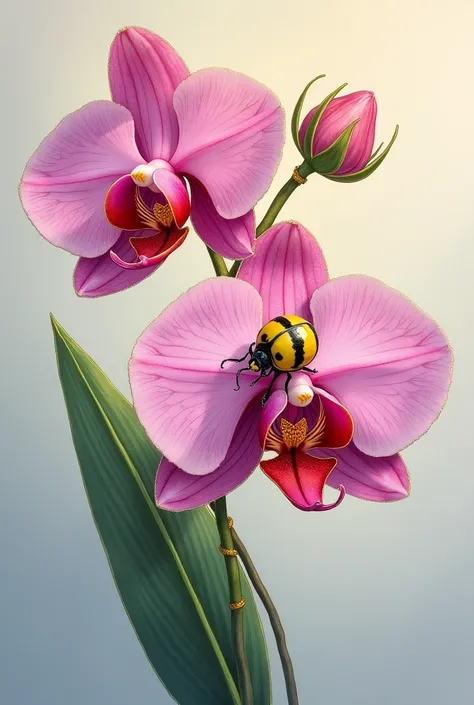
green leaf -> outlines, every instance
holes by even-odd
[[[179,513],[166,512],[156,508],[153,496],[155,474],[161,456],[148,439],[131,406],[94,362],[52,317],[58,366],[73,438],[90,507],[117,588],[135,632],[152,666],[170,695],[181,705],[240,705],[231,637],[228,588],[224,560],[218,550],[219,538],[214,519],[207,508]],[[270,673],[263,631],[248,582],[242,573],[243,593],[247,601],[245,608],[245,641],[252,677],[256,705],[269,705],[271,701]]]
[[[352,122],[328,148],[315,156],[311,161],[311,165],[316,172],[322,175],[326,175],[336,172],[341,166],[346,155],[352,133],[359,119]]]
[[[387,156],[397,137],[399,129],[398,124],[388,145],[381,153],[376,156],[380,149],[380,146],[372,156],[365,168],[356,173],[339,176],[332,176],[324,173],[325,178],[335,181],[345,183],[354,183],[363,180],[372,174],[381,164]]]
[[[314,114],[306,130],[303,143],[303,150],[304,156],[307,162],[310,162],[313,156],[312,149],[313,151],[313,141],[316,130],[322,116],[326,108],[333,98],[344,88],[349,84],[345,83],[340,86],[323,100]]]
[[[325,74],[321,74],[316,77],[309,82],[304,89],[297,102],[294,110],[292,116],[291,125],[291,129],[294,143],[297,148],[303,157],[303,152],[301,146],[299,138],[299,124],[301,112],[305,98],[309,89],[315,82],[321,78],[325,77]]]

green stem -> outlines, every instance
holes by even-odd
[[[260,598],[268,614],[272,629],[275,637],[284,675],[286,687],[288,703],[290,705],[297,705],[299,703],[295,678],[292,662],[287,647],[285,633],[277,611],[273,602],[258,573],[244,545],[234,529],[231,529],[231,534],[234,545],[256,592]]]
[[[244,646],[244,607],[231,610],[231,627],[234,653],[237,669],[239,690],[243,705],[253,705],[253,693],[250,672]],[[222,497],[213,504],[215,510],[216,520],[222,548],[233,551],[234,547],[231,531],[229,525],[226,504],[226,498]],[[239,603],[242,599],[242,595],[238,560],[236,556],[224,556],[226,565],[230,599],[230,603]]]
[[[223,258],[213,250],[211,248],[207,247],[208,252],[213,265],[217,276],[228,276],[229,274],[226,264]]]
[[[256,229],[256,238],[260,237],[275,221],[280,211],[290,196],[300,185],[292,176],[284,185],[275,197],[264,217]],[[304,161],[298,168],[300,174],[304,179],[314,170]],[[235,277],[242,261],[236,260],[229,271],[229,276]]]

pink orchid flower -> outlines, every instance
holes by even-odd
[[[136,344],[130,363],[130,382],[137,414],[149,437],[164,454],[156,479],[156,501],[161,508],[180,511],[203,505],[237,488],[259,465],[295,506],[308,512],[337,506],[345,492],[367,500],[390,501],[407,497],[410,485],[405,464],[398,453],[424,433],[436,419],[446,399],[453,359],[445,336],[435,322],[402,295],[375,279],[354,275],[329,280],[325,260],[314,238],[299,224],[282,223],[269,229],[258,241],[255,255],[242,263],[237,279],[221,277],[199,283],[169,306],[144,332]],[[240,390],[235,392],[235,376],[242,363],[220,365],[225,358],[243,358],[262,326],[277,316],[296,314],[313,324],[319,339],[319,349],[310,366],[318,371],[292,373],[287,391],[279,377],[262,409],[261,399],[271,383],[271,377],[259,379],[250,369],[240,375]],[[324,484],[341,489],[334,505],[323,504]],[[274,458],[262,460],[263,450],[276,452]]]
[[[269,187],[279,161],[284,140],[284,114],[277,98],[264,86],[243,75],[228,70],[209,68],[191,74],[172,47],[151,31],[134,27],[121,30],[112,43],[109,61],[109,81],[113,101],[95,101],[70,114],[48,135],[27,164],[19,190],[24,210],[41,234],[51,243],[81,257],[73,275],[77,294],[90,297],[113,293],[131,286],[153,273],[184,240],[189,230],[184,226],[190,214],[194,228],[207,245],[226,258],[241,259],[253,253],[255,237],[254,206]]]

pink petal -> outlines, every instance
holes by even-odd
[[[243,383],[239,392],[235,391],[235,371],[246,364],[239,363],[228,364],[221,370],[221,362],[226,358],[240,358],[247,352],[261,325],[261,298],[252,286],[234,279],[220,278],[203,281],[178,298],[141,335],[135,347],[130,364],[130,379],[133,398],[138,416],[150,438],[169,460],[186,472],[193,474],[207,474],[216,469],[225,458],[238,421],[249,401],[260,392],[258,388]]]
[[[279,416],[287,408],[288,400],[287,395],[283,389],[279,389],[271,393],[262,410],[258,426],[258,435],[261,448],[265,448],[266,438],[271,427],[275,422]]]
[[[322,251],[313,236],[302,226],[296,223],[284,222],[272,227],[257,240],[255,255],[242,263],[238,273],[238,278],[250,282],[260,293],[264,303],[264,321],[268,321],[277,316],[288,314],[296,314],[312,321],[309,304],[314,291],[328,281],[327,267]]]
[[[104,255],[94,258],[80,258],[74,272],[74,288],[79,296],[91,298],[103,296],[127,289],[142,281],[152,274],[160,265],[139,270],[130,270],[122,268],[113,262],[108,251]],[[123,232],[114,246],[114,251],[124,262],[132,262],[136,260],[136,253],[129,243],[130,232]],[[147,235],[150,231],[142,231],[142,235]]]
[[[178,127],[176,115],[173,106],[173,95],[176,88],[190,73],[180,57],[168,43],[150,31],[136,27],[128,27],[117,34],[111,46],[109,62],[109,80],[113,100],[127,107],[135,119],[137,135],[137,142],[146,162],[156,158],[169,159],[175,150],[178,140]]]
[[[153,181],[163,194],[171,207],[172,212],[178,228],[181,228],[188,219],[190,214],[190,203],[184,180],[169,169],[157,169],[153,175]]]
[[[313,377],[314,383],[332,393],[351,413],[355,425],[354,442],[360,450],[374,456],[389,456],[404,448],[424,433],[438,416],[446,399],[451,374],[452,356],[445,336],[436,323],[404,296],[374,279],[361,276],[350,276],[332,280],[314,294],[311,303],[314,324],[319,336],[320,349],[314,363],[319,373]]]
[[[280,489],[291,502],[298,508],[304,511],[321,511],[332,509],[339,505],[344,497],[346,491],[342,488],[338,499],[334,503],[327,505],[323,504],[323,492],[324,486],[336,463],[335,458],[316,458],[299,451],[293,451],[279,455],[272,459],[261,461],[260,465],[263,471]]]
[[[171,161],[178,172],[194,176],[204,185],[220,215],[229,219],[239,217],[250,211],[269,187],[280,159],[284,138],[284,115],[278,100],[266,87],[241,74],[221,69],[206,69],[194,73],[177,88],[174,97],[174,104],[178,119],[180,134],[177,150]]]
[[[399,454],[388,457],[373,457],[363,454],[352,442],[346,448],[334,451],[330,450],[316,449],[310,454],[319,457],[337,457],[337,465],[329,477],[328,484],[336,489],[341,483],[349,494],[362,499],[383,502],[399,500],[408,496],[410,489],[409,477],[405,464]]]
[[[219,215],[206,191],[199,182],[191,179],[192,213],[192,223],[197,233],[205,243],[209,247],[224,257],[231,259],[243,259],[252,254],[255,246],[255,237],[256,233],[255,218],[253,210],[239,218],[231,219],[226,219]]]
[[[92,257],[102,254],[110,248],[118,238],[119,232],[105,219],[104,204],[106,193],[117,178],[130,171],[143,160],[135,145],[133,118],[125,107],[106,101],[96,101],[87,105],[64,118],[59,124],[43,141],[28,163],[20,187],[20,196],[26,213],[40,233],[53,244],[77,255]]]
[[[159,507],[168,510],[180,511],[201,506],[222,497],[235,489],[244,482],[258,465],[262,455],[262,451],[258,442],[257,431],[258,418],[261,410],[260,399],[256,398],[243,413],[235,432],[225,458],[221,465],[210,474],[199,476],[185,473],[166,459],[162,459],[157,475],[155,489],[156,502]]]

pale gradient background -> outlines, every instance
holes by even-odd
[[[16,185],[30,153],[65,114],[93,99],[108,98],[106,67],[108,48],[116,30],[129,23],[153,28],[175,46],[192,70],[211,65],[230,67],[255,77],[277,92],[289,114],[306,81],[322,71],[329,76],[313,89],[313,103],[345,80],[352,90],[373,88],[379,101],[378,140],[388,140],[397,121],[402,129],[393,152],[375,176],[360,184],[345,186],[314,177],[292,197],[281,215],[301,220],[322,242],[332,276],[355,272],[375,275],[412,298],[445,328],[456,353],[455,374],[448,405],[430,433],[405,453],[412,475],[412,497],[398,504],[378,505],[347,498],[339,510],[318,516],[297,512],[259,472],[229,499],[230,510],[281,611],[295,665],[303,705],[465,705],[473,699],[474,612],[473,505],[474,480],[472,411],[473,377],[474,186],[472,0],[358,0],[267,1],[157,0],[18,0],[2,5],[1,58],[1,223],[3,240],[1,286],[2,485],[0,499],[2,562],[0,582],[0,702],[4,705],[130,705],[171,703],[148,665],[119,601],[87,506],[70,437],[56,370],[48,314],[50,310],[127,395],[127,360],[134,341],[146,325],[182,291],[213,272],[204,247],[194,235],[157,275],[132,290],[100,300],[79,300],[70,287],[74,258],[43,241],[26,219],[17,200]],[[272,193],[287,179],[298,159],[289,140]],[[272,644],[275,705],[285,704],[282,680]],[[258,206],[262,215],[270,197]]]

